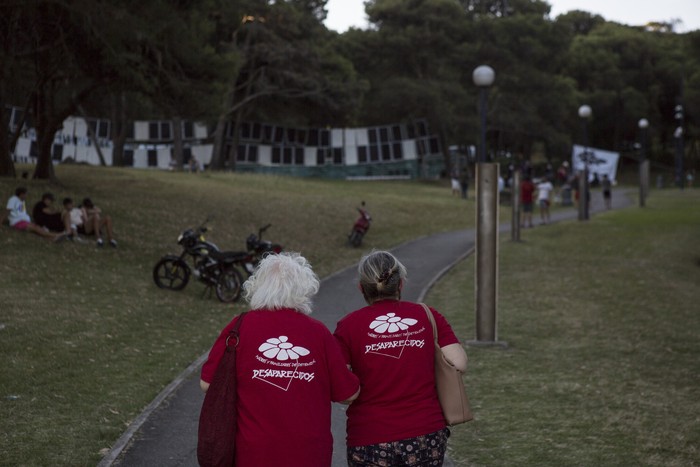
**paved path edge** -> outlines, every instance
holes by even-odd
[[[204,363],[208,355],[208,351],[198,358],[184,370],[153,399],[139,415],[132,421],[127,429],[112,447],[107,455],[99,462],[98,467],[110,467],[129,444],[142,425],[146,422],[151,414],[160,407],[163,402],[180,387],[180,385]]]

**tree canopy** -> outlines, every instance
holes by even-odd
[[[493,153],[517,153],[554,160],[567,158],[572,144],[581,137],[577,108],[585,103],[594,108],[589,133],[592,145],[618,151],[633,151],[639,138],[638,119],[647,118],[650,123],[651,158],[669,164],[673,156],[674,108],[682,104],[688,152],[698,162],[697,116],[700,109],[700,31],[682,34],[673,32],[674,24],[659,22],[636,27],[618,24],[584,11],[572,11],[552,19],[546,0],[371,0],[364,3],[371,27],[338,34],[324,27],[327,0],[140,0],[40,0],[0,3],[0,104],[21,107],[37,132],[38,162],[33,176],[52,179],[51,143],[66,116],[87,114],[114,120],[112,138],[123,143],[125,122],[135,118],[196,119],[209,123],[217,137],[213,168],[233,168],[235,145],[224,146],[222,129],[249,119],[296,126],[367,126],[426,118],[444,146],[473,144],[478,140],[477,92],[470,73],[481,63],[494,67],[497,79],[490,90],[488,124],[489,147]],[[15,176],[11,155],[18,132],[0,132],[0,175]],[[9,129],[6,112],[2,113],[0,123]]]

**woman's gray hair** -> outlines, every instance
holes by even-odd
[[[390,253],[386,251],[373,251],[362,258],[358,265],[359,280],[362,291],[366,301],[370,304],[378,300],[386,298],[400,298],[401,290],[401,282],[406,280],[407,274],[406,269],[400,261]]]
[[[306,259],[297,253],[268,254],[259,264],[254,273],[243,285],[244,298],[249,302],[252,309],[273,309],[291,308],[306,314],[310,314],[312,298],[319,290],[319,280]]]

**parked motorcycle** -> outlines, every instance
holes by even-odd
[[[283,246],[268,240],[263,240],[262,237],[263,233],[272,225],[270,223],[259,229],[258,234],[251,233],[246,240],[247,255],[237,262],[247,274],[249,277],[253,273],[258,264],[266,255],[271,253],[276,254],[283,251]]]
[[[248,254],[247,252],[223,252],[214,244],[205,240],[204,234],[208,231],[206,222],[194,229],[187,229],[178,236],[177,242],[183,249],[180,255],[169,254],[162,257],[156,264],[153,270],[153,278],[156,285],[161,288],[176,291],[183,290],[188,284],[191,274],[206,285],[208,290],[214,288],[218,299],[226,303],[236,301],[240,296],[243,279],[235,265],[243,260]]]
[[[351,232],[348,236],[349,244],[355,247],[359,247],[361,245],[363,238],[369,229],[372,220],[370,214],[364,208],[366,203],[362,200],[361,207],[357,209],[360,214],[354,224]]]

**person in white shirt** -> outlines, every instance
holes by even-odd
[[[540,213],[542,224],[548,224],[550,221],[550,214],[551,194],[554,188],[551,182],[545,177],[542,181],[537,184],[537,198],[538,204],[540,208]]]
[[[48,239],[55,241],[59,240],[65,237],[66,233],[54,233],[32,222],[26,208],[26,201],[28,190],[24,187],[18,187],[15,191],[15,195],[10,198],[7,203],[5,212],[0,220],[0,225],[4,222],[6,217],[11,228],[20,231],[29,231]]]

